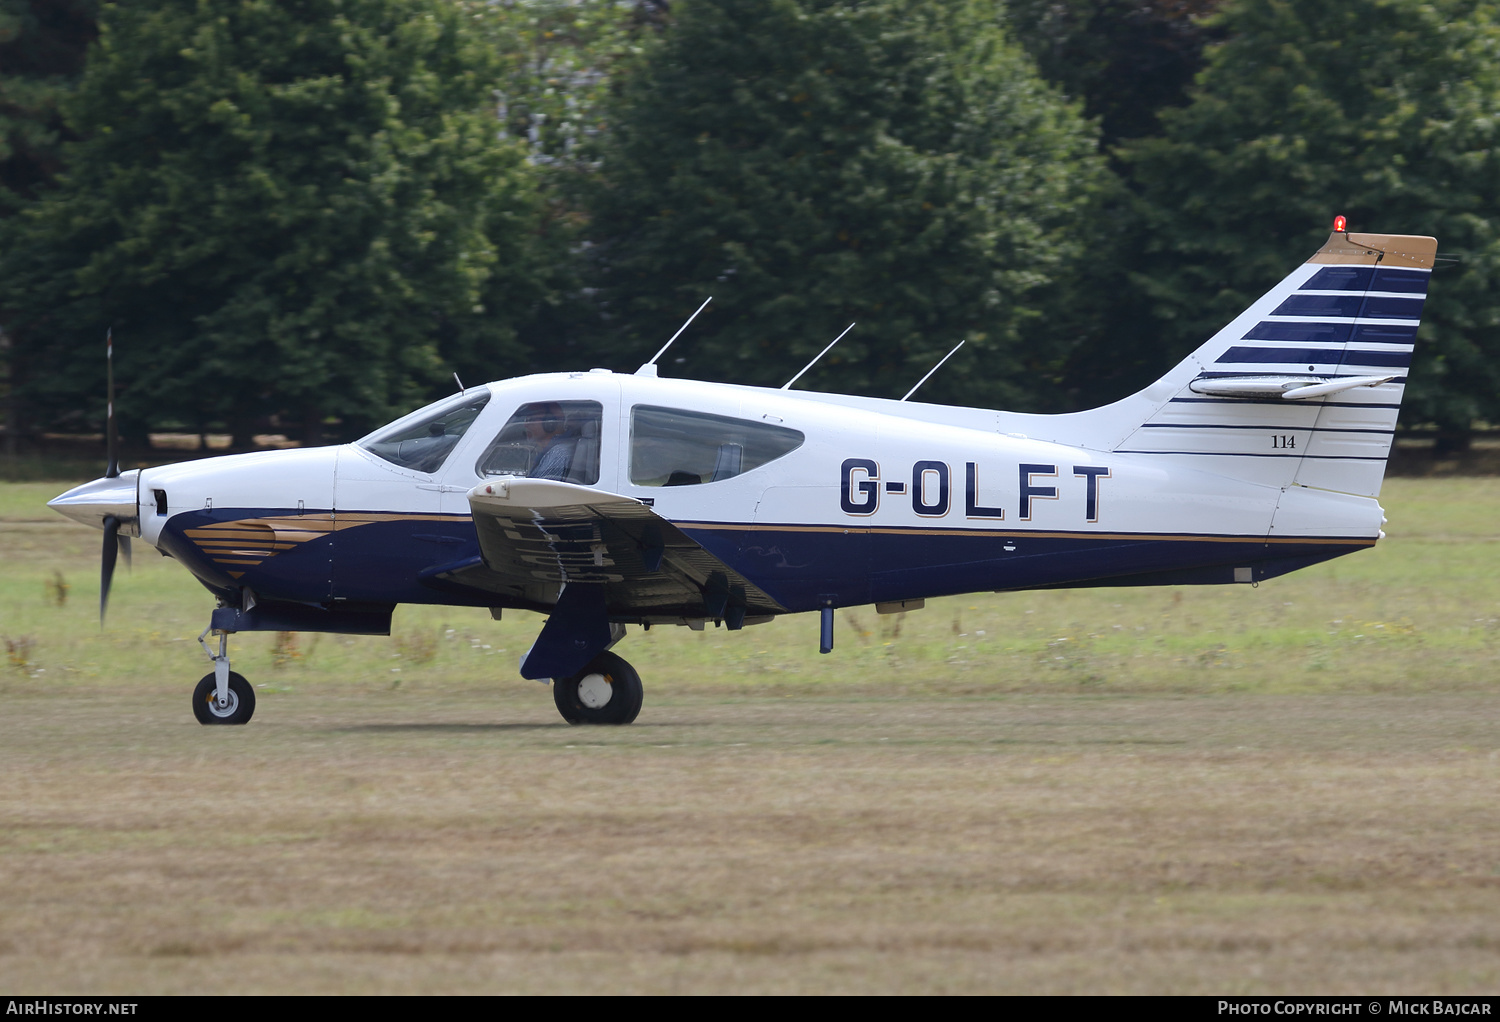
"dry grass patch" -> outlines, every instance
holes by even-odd
[[[0,729],[0,983],[12,989],[171,991],[1321,991],[1482,992],[1500,980],[1500,824],[1491,812],[1500,752],[1492,727],[1500,701],[1486,695],[900,698],[900,693],[836,699],[663,699],[646,727],[569,729],[529,700],[502,692],[271,694],[254,724],[231,732],[183,722],[180,692],[149,692],[11,696]]]

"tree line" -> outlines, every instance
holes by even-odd
[[[0,389],[9,444],[49,431],[97,431],[102,420],[105,330],[115,335],[121,430],[141,442],[148,430],[231,430],[239,447],[272,425],[309,443],[355,435],[454,386],[538,371],[639,365],[710,294],[715,300],[669,357],[667,374],[778,386],[851,322],[859,324],[798,386],[897,397],[960,339],[967,347],[923,388],[926,400],[1055,412],[1109,401],[1153,380],[1319,246],[1337,212],[1358,232],[1436,234],[1441,257],[1424,318],[1402,424],[1435,426],[1455,445],[1478,423],[1500,421],[1499,351],[1500,21],[1493,3],[1470,0],[562,0],[0,0]]]

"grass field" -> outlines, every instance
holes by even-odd
[[[1389,538],[1377,548],[1259,586],[1003,594],[938,601],[904,618],[842,613],[834,655],[818,656],[816,619],[792,618],[738,632],[635,629],[620,647],[646,678],[646,709],[629,729],[570,729],[557,718],[546,689],[515,674],[539,617],[402,607],[392,638],[235,636],[235,667],[258,686],[258,715],[246,729],[199,727],[187,696],[208,665],[195,641],[210,599],[178,566],[147,551],[117,580],[108,628],[97,628],[97,532],[66,523],[41,505],[58,484],[0,485],[0,846],[0,990],[32,992],[350,991],[355,992],[1493,992],[1500,987],[1500,685],[1500,547],[1493,515],[1500,479],[1393,480],[1386,487]]]

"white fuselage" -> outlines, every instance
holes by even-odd
[[[485,479],[475,460],[518,407],[539,401],[596,402],[603,408],[596,490],[641,500],[779,598],[786,610],[808,609],[827,590],[843,603],[901,600],[979,589],[1153,581],[1254,581],[1300,564],[1371,545],[1380,534],[1382,511],[1374,499],[1295,486],[1274,486],[1200,470],[1188,461],[1034,439],[1007,430],[1004,415],[961,410],[785,391],[595,372],[526,377],[487,385],[492,398],[436,471],[401,468],[357,445],[231,456],[145,470],[136,479],[139,537],[179,555],[216,592],[243,586],[278,599],[446,602],[451,597],[422,587],[415,576],[461,551],[470,490]],[[632,482],[632,413],[639,406],[664,407],[774,424],[806,436],[796,450],[731,478],[673,487]],[[238,535],[252,552],[243,556],[194,557],[191,544],[234,521],[247,523]],[[293,559],[299,540],[325,536],[333,543],[326,557]],[[363,530],[358,526],[394,522],[405,529]]]

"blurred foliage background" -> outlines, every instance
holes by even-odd
[[[104,332],[114,330],[122,432],[140,449],[151,431],[228,432],[241,450],[269,431],[309,444],[350,438],[454,385],[539,371],[639,365],[708,294],[715,300],[670,357],[668,374],[778,386],[851,321],[860,325],[800,386],[897,397],[960,338],[970,343],[922,392],[928,400],[1056,412],[1116,399],[1153,380],[1319,246],[1337,212],[1357,231],[1437,235],[1440,255],[1402,426],[1435,428],[1453,448],[1499,416],[1500,203],[1500,15],[1482,0],[334,0],[0,0],[0,389],[6,452],[22,456],[49,434],[99,432],[103,420]]]

